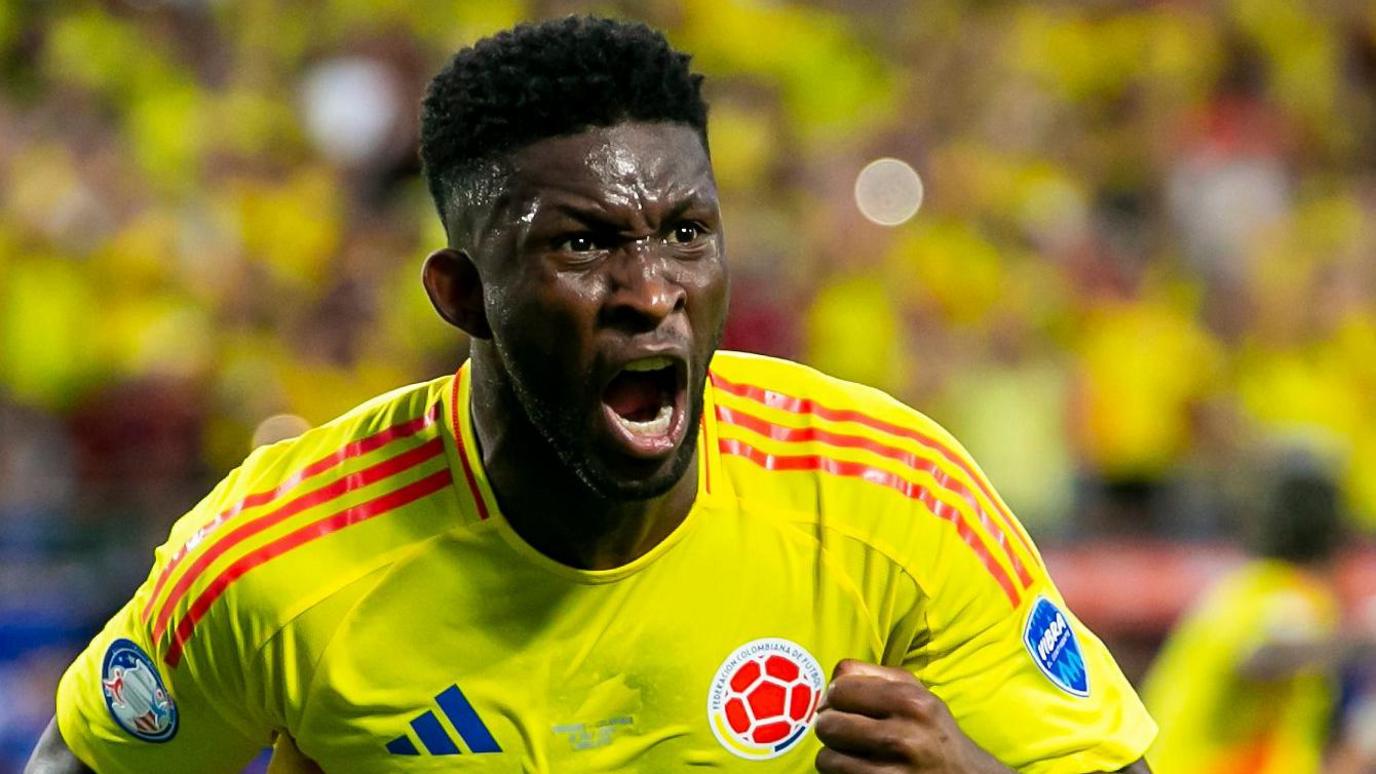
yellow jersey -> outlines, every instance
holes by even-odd
[[[147,580],[66,673],[57,691],[59,728],[73,752],[101,772],[234,771],[279,733],[328,771],[668,771],[690,766],[766,771],[810,771],[820,744],[810,729],[833,665],[847,657],[908,668],[947,704],[965,733],[1004,763],[1033,774],[1115,771],[1141,757],[1156,727],[1102,644],[1065,607],[1032,543],[964,450],[935,423],[877,390],[837,380],[791,362],[719,351],[712,364],[698,444],[697,499],[680,527],[648,553],[616,569],[593,571],[564,566],[533,549],[508,525],[486,477],[469,418],[469,371],[384,395],[300,437],[258,450],[174,527]]]
[[[1239,674],[1239,667],[1256,648],[1270,641],[1322,639],[1335,633],[1338,605],[1331,592],[1295,566],[1275,560],[1256,560],[1236,570],[1207,594],[1171,635],[1145,683],[1144,698],[1163,729],[1149,756],[1156,774],[1316,774],[1321,771],[1323,752],[1337,698],[1334,678],[1317,668],[1272,681],[1247,680]]]

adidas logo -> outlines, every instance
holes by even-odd
[[[503,752],[501,748],[457,685],[452,685],[435,697],[436,704],[468,751],[475,754]],[[427,710],[409,722],[411,729],[426,751],[432,755],[456,755],[464,752],[433,710]],[[385,744],[388,752],[397,755],[418,755],[422,754],[409,734],[403,734]]]

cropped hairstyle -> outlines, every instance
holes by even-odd
[[[643,24],[592,17],[577,16],[519,25],[460,50],[431,81],[422,104],[420,152],[427,183],[445,227],[454,206],[481,203],[501,188],[511,153],[536,141],[630,121],[682,123],[696,130],[706,150],[707,107],[701,95],[702,76],[689,70],[689,55],[674,50],[660,33]]]

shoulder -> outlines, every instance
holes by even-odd
[[[387,392],[298,437],[257,449],[174,527],[167,543],[158,550],[155,568],[139,599],[154,645],[174,665],[191,639],[231,636],[239,648],[254,649],[296,616],[400,555],[404,550],[452,526],[455,514],[446,449],[444,401],[452,376]]]
[[[744,507],[785,509],[796,519],[812,521],[818,529],[857,540],[898,562],[924,587],[966,564],[994,579],[1012,601],[1022,596],[1039,561],[1028,537],[966,450],[938,422],[880,390],[836,378],[800,364],[761,356],[722,351],[712,363],[712,398],[721,463]]]
[[[714,359],[711,371],[712,399],[722,455],[755,463],[759,470],[782,475],[760,475],[740,465],[738,496],[748,499],[772,489],[757,490],[757,485],[786,480],[804,488],[840,486],[848,498],[889,500],[898,505],[921,493],[901,484],[915,477],[959,476],[975,488],[981,481],[968,454],[948,432],[929,417],[880,390],[834,377],[802,364],[776,358],[723,351]]]
[[[1250,619],[1257,626],[1272,633],[1303,639],[1331,627],[1338,617],[1340,605],[1335,594],[1328,585],[1300,567],[1281,560],[1261,558],[1249,561],[1220,583],[1215,599],[1210,600],[1215,612],[1220,608],[1230,611],[1233,616]]]
[[[731,351],[718,351],[712,362],[712,383],[719,393],[750,396],[763,392],[770,392],[799,399],[788,406],[803,412],[818,414],[824,417],[840,410],[869,413],[876,420],[923,426],[945,434],[931,419],[881,390],[862,384],[841,379],[800,363],[775,357]],[[772,399],[781,406],[790,403],[784,397]]]

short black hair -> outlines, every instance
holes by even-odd
[[[1253,531],[1253,549],[1259,555],[1300,564],[1315,564],[1331,558],[1341,545],[1345,533],[1341,490],[1337,482],[1327,471],[1316,468],[1289,468],[1275,472],[1265,509]]]
[[[461,195],[469,202],[482,201],[502,174],[506,156],[536,141],[630,121],[682,123],[696,129],[706,150],[707,106],[701,95],[703,76],[689,70],[690,55],[674,50],[660,33],[643,24],[586,16],[572,16],[538,23],[525,23],[461,49],[431,81],[422,104],[420,152],[427,183],[443,223],[447,223],[448,207]]]

